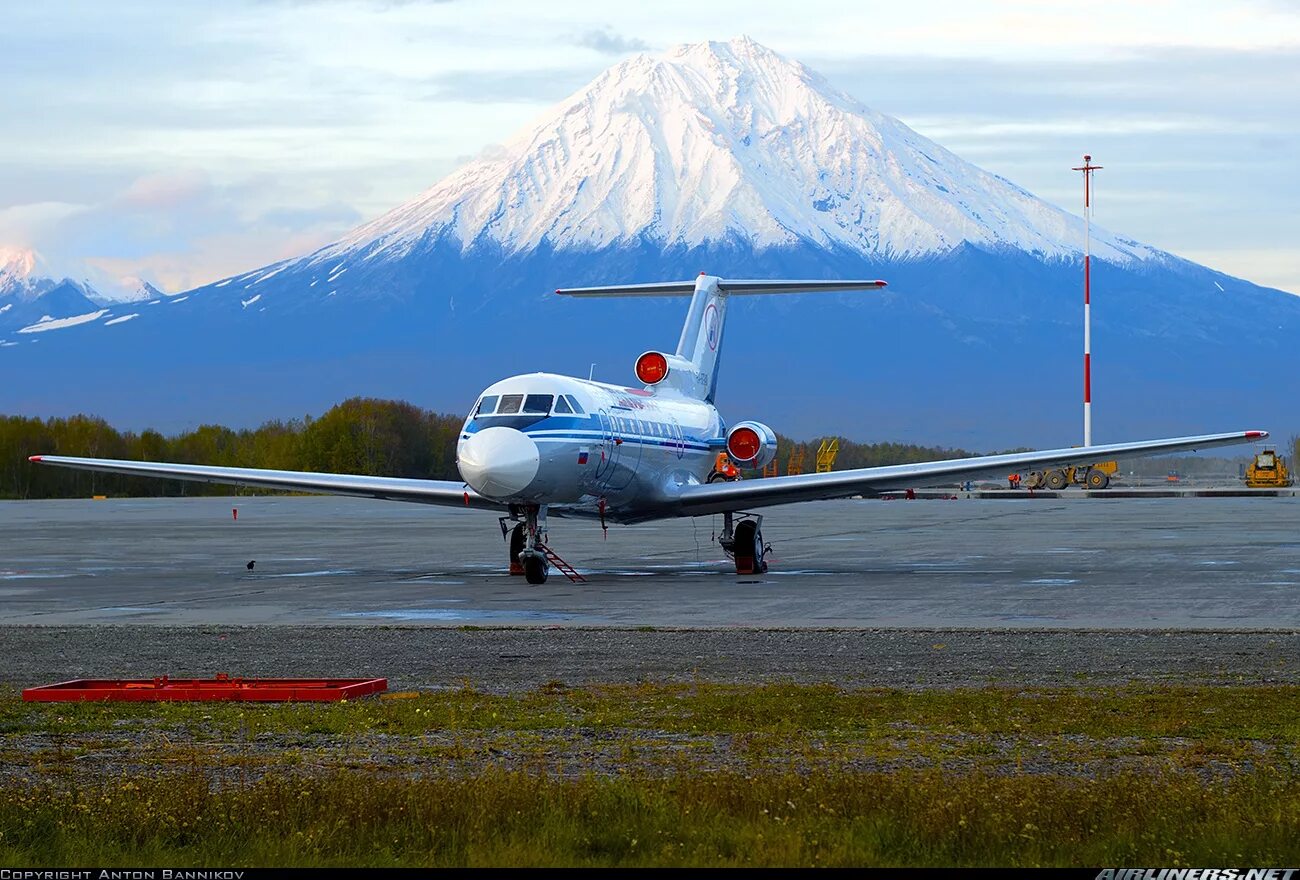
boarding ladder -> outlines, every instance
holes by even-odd
[[[585,583],[586,579],[581,575],[548,546],[538,541],[535,545],[537,549],[540,549],[551,564],[553,565],[573,583]]]

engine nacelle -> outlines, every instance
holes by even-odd
[[[758,469],[767,465],[775,458],[777,451],[777,437],[770,427],[755,421],[744,421],[733,426],[727,434],[726,445],[728,456],[737,464],[747,468]]]

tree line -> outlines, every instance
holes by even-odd
[[[154,430],[120,432],[99,417],[82,415],[45,419],[0,415],[0,498],[65,498],[98,495],[129,496],[226,495],[263,491],[192,482],[141,478],[33,465],[27,459],[33,453],[290,470],[315,471],[437,479],[456,479],[455,446],[463,417],[430,412],[403,401],[356,398],[343,401],[318,418],[269,421],[256,428],[236,430],[212,423],[168,437]]]
[[[459,479],[455,464],[455,448],[463,417],[424,410],[405,401],[353,398],[340,403],[318,418],[269,421],[256,428],[236,430],[212,423],[168,437],[154,430],[120,432],[101,418],[85,415],[45,419],[0,415],[0,498],[82,498],[94,495],[137,496],[223,495],[266,491],[183,481],[148,479],[32,465],[27,458],[34,454],[61,455],[449,480]],[[841,438],[833,469],[838,470],[967,457],[977,454],[960,449],[901,443],[858,443]],[[813,473],[820,439],[802,443],[778,434],[777,473],[787,474],[792,451],[803,450],[803,472]],[[1300,455],[1300,439],[1291,441],[1293,463]]]

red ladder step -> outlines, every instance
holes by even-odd
[[[581,575],[570,565],[561,558],[548,546],[538,542],[536,546],[542,550],[547,559],[573,583],[585,583],[586,579]]]

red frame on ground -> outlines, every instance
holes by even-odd
[[[24,701],[43,702],[115,701],[149,702],[155,701],[326,701],[356,698],[387,691],[387,679],[337,678],[248,678],[219,675],[212,679],[173,679],[163,676],[152,679],[81,679],[25,689],[22,694]]]

